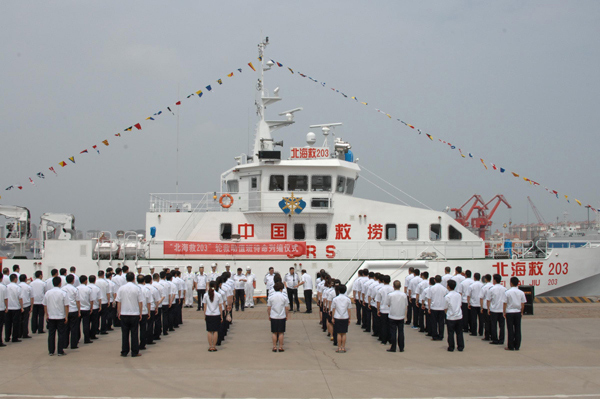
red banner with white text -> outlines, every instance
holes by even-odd
[[[263,242],[255,242],[251,243],[247,242],[242,243],[204,242],[182,241],[164,241],[164,255],[218,255],[273,256],[298,257],[306,254],[306,242],[279,242],[275,243]]]

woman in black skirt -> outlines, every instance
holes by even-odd
[[[279,352],[284,352],[283,343],[284,345],[284,335],[286,326],[286,322],[289,312],[289,300],[282,292],[284,286],[282,282],[275,283],[273,288],[275,292],[268,298],[268,308],[267,310],[271,324],[273,347],[272,351],[277,353],[279,343]]]
[[[217,351],[216,346],[218,338],[218,334],[223,320],[223,300],[220,294],[215,291],[216,285],[216,281],[211,281],[209,285],[209,289],[202,299],[202,303],[204,306],[206,327],[209,346],[208,352],[212,352]]]

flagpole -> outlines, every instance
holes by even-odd
[[[177,114],[176,131],[177,129],[176,136],[176,194],[178,194],[178,186],[179,180],[178,182],[179,174],[179,135],[180,119],[179,121],[180,111],[179,113],[180,106],[178,106],[177,109]],[[177,100],[179,103],[180,93],[180,85],[178,81]],[[178,201],[178,195],[176,195],[176,201]]]

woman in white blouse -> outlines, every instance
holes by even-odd
[[[211,281],[209,284],[209,289],[202,299],[202,303],[204,306],[207,335],[209,346],[208,352],[213,352],[217,351],[216,345],[218,339],[218,335],[223,319],[223,300],[221,295],[214,291],[217,285],[215,281]]]

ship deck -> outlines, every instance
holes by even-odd
[[[405,329],[406,349],[404,353],[386,353],[384,347],[354,324],[350,326],[346,354],[335,354],[333,345],[319,329],[316,314],[295,313],[288,323],[284,353],[271,353],[270,331],[265,305],[234,314],[234,323],[225,342],[215,354],[207,352],[206,333],[201,314],[193,309],[184,309],[184,326],[145,351],[141,358],[120,358],[120,331],[116,330],[91,345],[80,344],[80,349],[67,351],[67,357],[48,357],[45,335],[35,335],[32,339],[0,349],[1,369],[0,398],[123,398],[127,397],[172,398],[196,397],[213,398],[462,398],[501,397],[505,398],[600,397],[600,333],[600,303],[579,304],[535,304],[535,316],[525,316],[523,324],[523,344],[520,352],[509,352],[467,335],[465,352],[447,353],[445,342],[432,342],[414,330]]]

